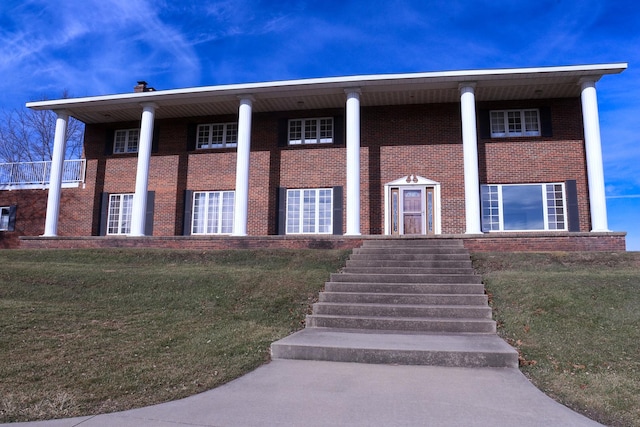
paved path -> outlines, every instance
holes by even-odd
[[[157,426],[161,427],[190,426],[241,427],[260,426],[463,426],[467,427],[480,426],[596,426],[600,425],[553,401],[537,389],[516,368],[461,368],[422,366],[403,366],[292,360],[275,360],[242,377],[210,391],[184,399],[160,405],[117,413],[87,417],[31,423],[16,423],[9,426],[58,427],[98,427],[109,426],[136,427]]]

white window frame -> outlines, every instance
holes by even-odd
[[[528,137],[541,135],[541,125],[539,109],[511,109],[507,110],[490,110],[490,116],[491,138],[510,137]],[[510,129],[510,119],[518,119],[520,127],[520,131]],[[535,126],[528,126],[531,124],[526,120],[531,117],[535,113]],[[499,129],[496,128],[497,123],[501,123],[503,128]]]
[[[123,235],[130,234],[131,228],[132,213],[133,197],[133,193],[123,193],[121,194],[109,194],[109,199],[107,221],[107,226],[106,235]]]
[[[286,234],[333,234],[333,188],[317,188],[315,189],[287,189],[286,200]],[[328,207],[323,205],[323,200],[327,200],[328,196]],[[313,201],[308,203],[304,202],[313,196]]]
[[[6,231],[9,229],[9,225],[10,215],[11,210],[10,206],[3,206],[1,207],[0,208],[0,231]]]
[[[481,195],[482,227],[483,231],[494,232],[529,232],[552,231],[568,231],[568,219],[565,183],[535,183],[533,184],[487,184],[481,185]],[[505,230],[504,221],[504,209],[502,191],[504,187],[512,187],[514,186],[536,186],[540,187],[542,198],[543,229],[539,229]],[[557,198],[556,186],[560,187],[561,195],[561,199]],[[561,201],[560,206],[556,201]],[[553,198],[549,197],[552,193]]]
[[[335,125],[333,117],[321,117],[317,118],[305,118],[289,119],[287,127],[288,131],[288,145],[322,144],[334,142],[334,137]],[[330,130],[327,130],[328,126],[330,126]]]
[[[139,149],[139,145],[140,129],[120,129],[115,131],[114,135],[113,152],[114,154],[137,153]],[[119,137],[123,137],[122,146],[123,147],[119,147],[118,141]]]
[[[197,126],[196,137],[196,149],[216,149],[237,147],[238,129],[238,122],[229,122],[227,123],[216,123],[200,124]],[[214,130],[217,131],[217,129],[221,129],[221,139],[214,140]]]
[[[191,235],[205,235],[220,234],[227,235],[233,232],[235,200],[235,191],[199,191],[193,193],[192,206],[191,231]]]

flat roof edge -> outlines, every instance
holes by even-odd
[[[120,101],[139,102],[151,102],[156,98],[220,92],[232,94],[260,90],[291,88],[298,86],[327,86],[346,87],[379,83],[387,81],[426,79],[456,79],[461,81],[476,80],[492,76],[515,76],[529,74],[542,74],[584,72],[599,76],[610,74],[619,74],[628,68],[628,63],[616,63],[518,68],[481,69],[389,74],[359,75],[289,80],[193,87],[137,93],[133,92],[108,95],[41,101],[26,102],[26,107],[36,109],[63,109],[67,106],[97,102],[116,102]]]

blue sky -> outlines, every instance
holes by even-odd
[[[148,81],[155,89],[358,74],[415,72],[488,68],[549,66],[618,62],[629,62],[629,69],[620,75],[606,76],[597,84],[599,102],[610,230],[628,232],[627,249],[640,251],[640,72],[635,69],[640,62],[640,4],[635,0],[518,0],[380,1],[376,0],[308,1],[289,0],[267,1],[249,0],[215,1],[107,0],[3,0],[0,5],[0,109],[22,108],[26,101],[58,98],[65,89],[75,97],[130,92],[138,79]]]

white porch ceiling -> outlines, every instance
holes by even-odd
[[[345,89],[358,88],[361,92],[361,103],[363,107],[372,106],[460,102],[459,84],[467,82],[476,82],[476,101],[580,97],[580,81],[585,78],[596,80],[607,74],[619,74],[627,68],[627,63],[557,67],[486,70],[475,70],[385,75],[355,76],[203,87],[56,100],[28,103],[27,107],[39,110],[64,110],[72,116],[86,123],[103,123],[141,120],[141,103],[152,102],[157,105],[156,119],[233,114],[238,114],[238,96],[247,95],[253,96],[253,111],[257,113],[307,109],[344,108],[346,98]]]

